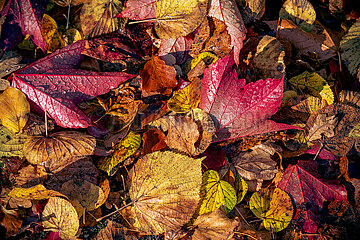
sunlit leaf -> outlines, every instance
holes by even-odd
[[[184,113],[188,112],[193,109],[197,108],[198,105],[200,101],[201,87],[201,83],[200,79],[195,79],[194,81],[189,84],[191,85],[186,86],[186,87],[175,92],[172,97],[168,100],[168,108],[175,112],[180,113]]]
[[[41,31],[45,42],[45,47],[49,53],[53,52],[58,49],[65,47],[65,43],[59,31],[58,32],[58,27],[56,22],[53,18],[46,14],[43,15],[42,23],[42,27]]]
[[[13,133],[7,128],[3,126],[0,126],[0,157],[10,157],[14,156],[22,157],[23,155],[23,145],[27,138],[27,136],[25,135],[20,134],[16,135]]]
[[[237,176],[235,180],[235,187],[237,194],[237,204],[239,204],[244,198],[248,190],[248,185],[244,179],[242,177],[238,176]]]
[[[52,197],[67,197],[62,194],[56,191],[47,189],[42,185],[41,184],[28,188],[15,188],[11,190],[8,194],[10,197],[14,197],[27,199],[32,200],[39,200],[48,199]]]
[[[287,0],[283,5],[281,9],[279,14],[281,19],[287,19],[292,21],[302,29],[305,31],[309,32],[312,28],[312,24],[313,24],[316,18],[316,13],[314,8],[311,3],[307,0]]]

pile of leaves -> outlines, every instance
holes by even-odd
[[[283,1],[247,0],[40,0],[6,0],[0,2],[0,121],[0,167],[1,173],[0,238],[19,239],[217,239],[357,239],[360,229],[360,92],[360,28],[359,11],[351,1],[332,0],[328,1],[290,0]]]

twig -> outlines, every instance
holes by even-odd
[[[237,208],[236,206],[235,208],[236,212],[238,213],[247,225],[250,225],[241,213]]]
[[[135,202],[130,202],[132,203],[127,204],[124,206],[118,209],[113,212],[106,215],[100,218],[96,219],[97,223],[98,222],[104,219],[105,218],[109,217],[120,211],[133,204]]]
[[[47,120],[47,112],[45,109],[45,135],[47,138],[48,134]]]

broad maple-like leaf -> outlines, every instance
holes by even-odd
[[[256,82],[245,85],[245,79],[238,79],[236,72],[233,68],[234,64],[233,56],[229,55],[211,64],[209,68],[205,70],[201,90],[201,98],[199,107],[212,115],[215,120],[217,129],[215,141],[221,141],[240,137],[250,135],[297,128],[286,124],[276,123],[267,119],[276,113],[281,103],[283,88],[283,79],[273,79],[259,80]]]
[[[128,19],[135,20],[152,19],[156,17],[156,0],[128,0],[125,5],[125,9],[115,17],[117,17],[130,18]]]
[[[346,201],[347,195],[345,188],[336,181],[325,180],[320,178],[317,173],[313,171],[317,169],[317,163],[313,161],[309,162],[301,161],[296,165],[290,165],[285,171],[281,181],[279,182],[278,187],[290,194],[294,200],[298,208],[295,218],[303,218],[304,220],[303,231],[310,233],[316,233],[318,220],[317,216],[322,207],[324,201],[331,201],[335,200]],[[305,207],[305,210],[301,210],[301,206]]]
[[[37,61],[11,76],[12,80],[12,86],[18,88],[23,92],[39,107],[50,115],[59,126],[71,128],[86,128],[92,125],[91,120],[74,105],[102,94],[103,94],[116,87],[123,82],[135,76],[121,72],[104,73],[88,71],[76,69],[78,65],[83,58],[81,54],[84,46],[84,41],[79,41],[60,50],[59,50],[48,56]]]
[[[231,37],[231,46],[234,47],[234,58],[237,65],[239,64],[239,57],[240,51],[243,46],[243,41],[246,36],[246,29],[242,17],[234,0],[211,0],[208,15],[222,21],[226,24],[228,33]]]
[[[28,34],[35,44],[45,52],[46,52],[45,46],[45,42],[41,33],[42,25],[42,18],[43,14],[42,9],[45,5],[47,1],[41,0],[10,0],[8,3],[0,13],[0,16],[6,16],[5,24],[2,29],[2,40],[0,44],[0,48],[5,49],[14,47],[22,40],[21,31],[24,36]]]
[[[185,62],[189,51],[193,41],[191,38],[183,37],[178,37],[180,38],[172,39],[162,39],[161,42],[158,52],[158,56],[163,56],[170,53],[175,56],[176,60],[177,60],[177,64],[181,64]]]

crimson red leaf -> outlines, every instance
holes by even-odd
[[[155,7],[156,0],[128,0],[125,5],[125,9],[115,17],[119,17],[128,18],[134,20],[138,20],[151,19],[156,18],[156,5]]]
[[[239,10],[235,1],[233,0],[211,0],[208,15],[217,19],[224,22],[227,27],[227,30],[231,38],[231,47],[234,47],[234,58],[237,65],[239,64],[239,57],[240,51],[243,46],[243,41],[246,36],[246,28]]]
[[[46,52],[45,46],[45,42],[41,33],[42,25],[43,8],[46,4],[46,1],[42,0],[9,0],[8,4],[4,8],[1,13],[1,16],[7,15],[3,29],[1,35],[3,40],[1,43],[1,47],[5,49],[8,48],[12,48],[18,44],[21,39],[19,36],[19,26],[21,29],[22,33],[24,36],[28,34],[35,44],[45,52]]]
[[[216,138],[214,141],[221,141],[245,136],[289,129],[299,129],[293,126],[274,122],[268,119],[277,111],[281,103],[283,88],[283,79],[273,79],[259,80],[256,82],[245,85],[245,79],[238,79],[235,69],[233,69],[234,63],[233,55],[230,55],[218,60],[205,70],[201,88],[201,98],[199,107],[212,115],[215,121],[217,127]]]
[[[278,187],[285,191],[292,196],[297,206],[297,212],[295,219],[301,218],[304,221],[303,226],[303,231],[310,233],[315,233],[317,229],[318,219],[319,212],[323,206],[323,202],[336,200],[345,201],[347,200],[347,194],[345,188],[336,181],[321,179],[315,171],[317,170],[317,164],[313,161],[301,161],[296,165],[289,165],[285,171],[281,181],[279,182]]]
[[[121,83],[135,76],[121,72],[105,72],[101,73],[76,69],[77,65],[81,59],[81,53],[85,42],[78,42],[74,44],[57,51],[50,55],[32,64],[11,76],[12,80],[12,86],[19,88],[24,93],[39,107],[50,115],[59,126],[73,128],[85,128],[92,125],[91,120],[74,105],[80,102],[93,98],[99,95],[103,94],[116,87]]]

